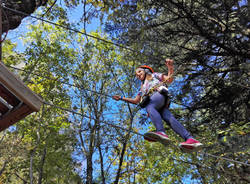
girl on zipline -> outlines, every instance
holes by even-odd
[[[168,90],[164,84],[168,84],[172,83],[173,79],[174,69],[173,64],[173,60],[167,58],[165,63],[168,69],[168,75],[163,74],[154,72],[152,68],[146,65],[142,65],[136,69],[136,76],[141,82],[141,87],[138,94],[135,98],[126,98],[118,95],[114,95],[112,99],[118,100],[122,100],[134,104],[139,104],[143,108],[145,107],[148,114],[151,120],[156,128],[156,131],[145,133],[144,137],[147,141],[154,142],[158,141],[165,145],[171,141],[166,134],[162,121],[162,119],[167,122],[174,131],[182,137],[186,141],[179,144],[180,147],[185,149],[194,151],[200,148],[202,145],[199,141],[195,140],[192,136],[184,127],[179,121],[177,121],[168,108],[169,103]]]

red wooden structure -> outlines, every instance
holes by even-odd
[[[33,112],[38,111],[39,111],[40,108],[42,104],[42,99],[30,90],[19,78],[9,71],[5,65],[1,62],[0,63],[0,131],[4,130],[18,121],[22,119]]]

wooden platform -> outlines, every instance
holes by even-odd
[[[39,110],[42,104],[42,99],[39,97],[28,88],[18,77],[8,70],[6,66],[1,62],[0,63],[0,131],[1,131],[7,128],[20,120],[24,118],[31,113]]]

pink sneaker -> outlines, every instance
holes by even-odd
[[[180,147],[186,150],[193,151],[197,151],[201,148],[203,144],[196,140],[192,138],[189,138],[188,140],[179,144]]]
[[[145,135],[144,133],[144,139],[150,142],[156,142],[157,140],[153,138],[146,133]]]
[[[158,141],[159,142],[160,142],[165,145],[169,144],[170,140],[167,135],[163,132],[149,132],[145,134],[144,133],[144,138],[149,141],[154,142]]]

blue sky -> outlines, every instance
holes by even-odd
[[[17,50],[23,51],[25,48],[25,47],[20,38],[28,31],[29,31],[27,28],[29,24],[36,24],[39,20],[34,19],[30,17],[27,17],[23,19],[21,25],[20,23],[19,27],[14,30],[10,30],[7,35],[7,39],[10,39],[13,43],[17,43]],[[68,13],[70,23],[79,23],[82,15],[82,11],[83,7],[81,6],[76,7],[78,8],[71,9]],[[95,31],[101,29],[101,27],[99,19],[93,18],[90,24],[86,24],[86,33],[91,33],[89,32]],[[32,14],[35,16],[39,16],[37,13],[42,13],[41,8],[39,8],[39,9],[35,11],[36,12]],[[83,28],[83,26],[78,28],[79,30]],[[63,3],[63,2],[64,1],[60,2]]]

